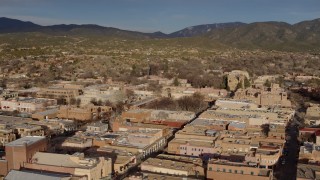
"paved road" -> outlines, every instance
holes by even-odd
[[[285,147],[285,151],[287,151],[287,155],[283,156],[274,170],[275,170],[274,176],[276,180],[296,180],[297,162],[298,149],[299,145],[297,140],[298,132],[298,128],[294,125],[296,125],[296,121],[294,118],[293,122],[288,125],[288,129],[287,134],[290,138],[287,142]],[[281,162],[285,161],[285,163],[284,164]]]

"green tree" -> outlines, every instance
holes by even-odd
[[[264,84],[264,86],[269,87],[271,87],[271,82],[267,79]]]
[[[283,87],[284,79],[284,77],[280,76],[277,78],[276,79],[277,84],[278,83],[280,87]]]
[[[98,107],[99,106],[102,106],[103,103],[101,99],[100,98],[97,102]]]
[[[228,91],[228,80],[227,76],[223,76],[223,80],[220,86],[221,89],[227,89]]]
[[[90,101],[90,103],[91,103],[95,105],[97,105],[97,99],[96,98],[92,98]]]
[[[132,67],[131,74],[130,72],[131,76],[139,76],[139,71],[140,71],[137,65],[135,64],[133,64]]]
[[[175,77],[173,83],[174,86],[179,86],[180,84],[180,83],[177,77]]]
[[[244,83],[244,87],[246,88],[250,87],[251,84],[248,78],[246,77],[245,76]]]

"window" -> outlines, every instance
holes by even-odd
[[[212,171],[212,167],[209,167],[209,171]]]
[[[254,175],[254,172],[251,172],[251,175]]]
[[[232,173],[232,171],[233,170],[229,169],[229,173]]]
[[[217,172],[220,172],[220,168],[217,168]]]
[[[239,172],[236,170],[233,172],[237,174]]]
[[[243,170],[241,170],[240,173],[243,174]]]
[[[226,169],[223,168],[223,172],[226,172]]]

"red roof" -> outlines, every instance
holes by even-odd
[[[315,133],[316,136],[320,136],[320,128],[303,128],[299,129],[300,132],[304,132]]]

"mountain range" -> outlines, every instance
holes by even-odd
[[[206,39],[207,43],[214,42],[218,42],[232,47],[243,48],[258,48],[294,50],[295,49],[305,49],[309,50],[318,49],[320,44],[320,18],[318,19],[308,21],[304,21],[294,24],[290,24],[283,22],[257,22],[248,24],[239,22],[207,24],[188,27],[178,31],[168,34],[160,32],[150,33],[146,33],[119,29],[111,27],[105,27],[97,25],[76,25],[72,24],[68,25],[60,24],[62,25],[43,26],[29,22],[28,22],[2,17],[0,20],[0,34],[11,33],[42,32],[49,35],[53,34],[66,35],[91,36],[106,36],[123,38],[140,39],[165,38],[197,38]]]
[[[200,25],[190,27],[174,32],[170,34],[166,34],[159,31],[152,33],[145,33],[133,31],[123,30],[111,27],[104,27],[102,26],[89,24],[79,25],[72,24],[68,25],[63,24],[57,25],[47,26],[43,26],[27,21],[23,21],[15,19],[5,18],[7,17],[0,17],[0,33],[8,33],[31,32],[58,33],[80,33],[89,34],[94,33],[97,35],[123,35],[121,36],[130,35],[140,37],[163,38],[189,37],[198,36],[206,33],[216,29],[220,29],[238,27],[246,24],[240,22],[228,23],[220,23]]]

